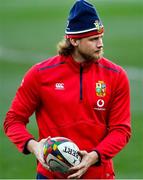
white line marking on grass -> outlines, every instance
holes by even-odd
[[[143,112],[143,95],[142,91],[143,87],[143,68],[134,67],[126,66],[128,67],[124,67],[124,68],[127,72],[130,82],[131,92],[131,106],[132,112]],[[44,54],[44,53],[31,50],[32,51],[19,51],[15,49],[10,49],[2,47],[0,47],[0,59],[1,59],[8,62],[19,63],[23,64],[24,63],[29,63],[34,64],[51,56],[47,55],[49,54]]]
[[[132,67],[128,66],[129,67],[125,67],[125,71],[126,70],[130,80],[141,81],[143,81],[143,68]]]
[[[35,50],[28,51],[24,50],[19,50],[7,48],[0,46],[0,58],[6,61],[13,62],[22,62],[20,63],[27,62],[33,62],[33,64],[37,59],[38,61],[38,62],[42,59],[44,59],[50,57],[51,57],[51,55],[40,52],[38,52]],[[129,66],[125,66],[124,68],[126,71],[130,80],[139,81],[143,81],[143,68],[133,67]],[[33,61],[34,59],[34,62]]]
[[[38,61],[38,62],[43,59],[45,59],[49,57],[51,56],[47,53],[47,54],[41,52],[37,52],[37,50],[32,50],[31,48],[31,52],[29,49],[29,51],[25,50],[18,50],[9,48],[1,47],[0,45],[0,59],[4,60],[8,62],[12,62],[25,63],[30,63],[28,62],[32,63],[33,61],[33,63]]]

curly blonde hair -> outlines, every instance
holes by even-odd
[[[57,47],[57,51],[59,55],[61,55],[68,56],[72,54],[74,50],[74,47],[71,43],[69,39],[64,39],[58,43]]]

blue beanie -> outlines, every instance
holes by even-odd
[[[76,0],[76,1],[72,8],[71,9],[69,14],[67,26],[65,31],[67,39],[68,38],[80,38],[89,36],[103,33],[104,29],[104,28],[96,10],[94,6],[85,0]]]

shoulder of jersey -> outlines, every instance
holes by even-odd
[[[107,70],[110,70],[117,73],[119,73],[124,69],[122,67],[115,63],[106,58],[102,57],[104,58],[101,58],[98,62],[99,67],[103,68]]]
[[[65,62],[65,61],[64,57],[60,56],[56,55],[58,56],[54,56],[40,62],[35,65],[35,68],[38,70],[42,70],[40,71],[45,70],[51,68],[53,68],[59,66],[60,64],[64,64]]]

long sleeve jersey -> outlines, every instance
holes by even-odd
[[[34,138],[26,128],[30,116],[35,112],[39,133],[39,140],[51,136],[51,137],[60,136],[67,137],[75,142],[81,150],[91,151],[96,150],[100,156],[101,163],[90,167],[83,177],[84,179],[93,178],[112,178],[114,175],[114,171],[112,165],[112,158],[125,146],[129,139],[131,134],[130,119],[130,97],[129,82],[125,71],[119,66],[113,63],[104,57],[94,62],[86,63],[78,63],[70,56],[62,56],[58,55],[35,65],[26,73],[19,88],[18,89],[11,106],[6,116],[4,127],[5,133],[21,152],[25,152],[25,146],[29,139]],[[36,168],[38,172],[50,178],[66,178],[61,174],[55,174],[43,168],[39,162]]]

